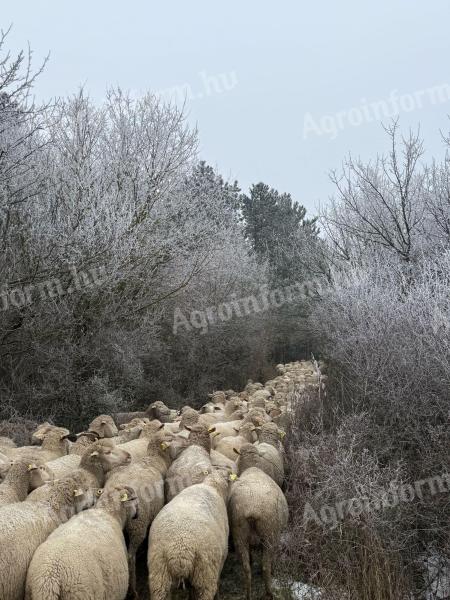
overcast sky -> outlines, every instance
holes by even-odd
[[[366,159],[387,148],[380,121],[399,111],[402,128],[420,125],[427,151],[436,156],[444,155],[439,129],[449,132],[450,96],[450,0],[419,1],[403,0],[379,0],[368,3],[355,0],[311,2],[298,1],[229,0],[223,3],[201,0],[172,2],[99,0],[68,2],[49,0],[2,4],[0,18],[3,29],[13,24],[9,45],[14,49],[30,44],[38,61],[50,50],[50,62],[37,84],[37,96],[46,98],[73,93],[81,84],[100,102],[108,85],[118,85],[136,94],[149,90],[171,92],[180,99],[186,94],[190,120],[199,126],[202,159],[218,167],[226,178],[237,178],[243,188],[261,180],[282,191],[287,191],[312,211],[334,192],[327,175],[350,152]]]

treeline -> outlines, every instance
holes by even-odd
[[[293,321],[302,311],[302,302],[296,297],[283,306],[270,300],[272,291],[302,281],[308,276],[308,252],[320,243],[314,221],[307,220],[304,209],[290,198],[258,183],[247,196],[199,159],[197,131],[188,125],[182,110],[150,94],[134,100],[119,89],[110,89],[102,105],[94,105],[84,90],[46,105],[38,105],[31,96],[37,75],[26,55],[9,56],[4,35],[1,42],[0,99],[0,385],[1,404],[0,419],[50,419],[80,429],[96,414],[141,406],[160,398],[173,407],[203,402],[211,389],[244,385],[247,377],[267,378],[274,362],[305,353],[305,336],[294,331]],[[250,297],[257,299],[240,315],[217,318],[222,305],[238,305]],[[207,330],[191,326],[209,308],[216,311],[216,320],[207,322]],[[280,337],[279,311],[289,311],[289,340]],[[269,296],[268,304],[258,304],[261,292]]]
[[[326,235],[331,284],[320,288],[318,301],[311,303],[308,318],[310,335],[329,365],[326,397],[307,399],[297,416],[291,453],[294,475],[290,493],[292,503],[308,508],[293,527],[297,562],[314,582],[326,588],[333,598],[385,599],[412,598],[443,598],[449,595],[450,539],[450,430],[449,426],[450,392],[450,160],[448,153],[442,162],[423,163],[423,145],[417,133],[401,136],[396,121],[387,127],[387,154],[367,163],[349,158],[340,172],[331,173],[337,191],[322,214],[321,223]],[[443,138],[443,145],[449,148],[449,139]]]

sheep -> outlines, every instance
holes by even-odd
[[[227,469],[231,473],[237,474],[237,465],[234,459],[230,459],[221,453],[211,449],[210,456],[211,462],[213,467],[219,468],[223,468]]]
[[[32,491],[36,489],[41,486],[45,485],[50,482],[54,481],[55,477],[53,471],[45,464],[39,465],[32,464],[30,467],[30,490]]]
[[[66,521],[74,514],[93,504],[94,496],[87,488],[80,488],[79,483],[68,477],[54,483],[51,492],[46,500],[34,503],[28,500],[2,507],[0,511],[0,600],[23,600],[27,570],[35,551],[60,524]]]
[[[144,419],[149,418],[150,414],[146,411],[137,411],[121,413],[114,413],[113,418],[117,426],[120,427],[121,425],[129,423],[132,419]]]
[[[113,418],[109,415],[100,415],[93,420],[90,424],[88,428],[88,432],[93,432],[97,434],[99,438],[110,438],[118,435],[118,431],[117,427],[114,422]]]
[[[115,423],[119,426],[123,424],[128,423],[135,418],[142,418],[157,419],[161,422],[168,423],[173,422],[176,416],[175,411],[171,411],[163,402],[157,401],[147,407],[146,411],[139,411],[123,413],[115,413],[113,416]]]
[[[36,465],[27,463],[26,461],[14,461],[10,467],[5,477],[4,481],[0,485],[0,506],[4,506],[25,500],[30,488],[31,471],[36,468]]]
[[[188,445],[174,461],[168,470],[166,478],[166,497],[169,501],[173,498],[181,491],[194,483],[200,483],[204,477],[210,473],[212,469],[212,464],[210,456],[211,444],[210,436],[207,427],[201,424],[198,424],[188,427],[189,433]]]
[[[241,562],[245,579],[246,596],[247,600],[251,600],[251,579],[250,544],[258,541],[262,548],[262,566],[266,597],[273,598],[271,575],[272,558],[279,543],[281,533],[287,525],[288,517],[288,507],[285,497],[278,485],[265,473],[255,466],[250,466],[242,471],[238,479],[232,484],[229,496],[229,511],[231,531],[235,548]]]
[[[70,446],[69,452],[70,455],[76,455],[80,456],[84,453],[85,449],[91,445],[100,438],[99,433],[92,431],[84,431],[76,435],[77,441]]]
[[[139,437],[144,426],[150,422],[150,420],[146,418],[143,419],[139,418],[133,418],[129,423],[121,425],[119,433],[115,441],[118,444],[125,443],[133,440],[139,438]]]
[[[225,404],[227,398],[225,392],[223,391],[216,391],[211,394],[207,394],[213,404],[219,404],[217,403]]]
[[[157,401],[150,405],[149,409],[151,409],[152,418],[158,420],[163,423],[171,423],[176,419],[177,415],[176,411],[169,409],[162,401]]]
[[[253,407],[258,406],[264,408],[265,406],[265,402],[271,399],[272,395],[270,391],[265,389],[255,391],[250,397],[249,400],[249,404]]]
[[[61,431],[61,435],[65,431],[67,436],[69,434],[69,430],[52,425],[48,422],[45,422],[40,425],[37,428],[31,435],[31,441],[32,445],[40,445],[44,439],[47,433],[51,431],[57,430]]]
[[[128,561],[130,577],[129,584],[129,590],[130,596],[137,597],[136,588],[136,552],[144,541],[151,523],[155,517],[164,505],[164,477],[171,462],[168,450],[167,436],[163,430],[158,430],[148,441],[147,454],[143,459],[134,462],[128,466],[115,469],[109,474],[105,487],[105,494],[115,486],[129,483],[135,489],[139,502],[139,516],[134,520],[130,522],[127,528],[128,540]]]
[[[145,457],[147,452],[148,440],[156,431],[164,429],[164,424],[157,420],[153,420],[146,424],[143,427],[139,438],[118,445],[118,447],[128,452],[131,456],[133,460],[139,460]]]
[[[202,423],[208,427],[209,427],[216,423],[219,417],[217,411],[215,414],[211,413],[201,414],[196,410],[192,408],[188,407],[182,412],[180,421],[179,422],[179,430],[180,432],[187,428],[185,426],[192,426],[198,423]]]
[[[198,600],[212,600],[217,592],[220,576],[228,551],[228,539],[229,529],[226,505],[228,490],[228,479],[221,471],[215,471],[202,482],[185,489],[163,508],[156,517],[150,529],[148,552],[149,585],[152,600],[167,600],[173,585],[181,580],[190,582]]]
[[[27,575],[25,600],[90,600],[124,600],[128,585],[128,572],[126,546],[122,529],[139,513],[138,502],[135,492],[131,487],[122,485],[103,492],[100,496],[95,507],[77,515],[54,531],[36,551],[32,559]]]
[[[69,443],[67,438],[69,434],[67,429],[61,428],[54,428],[43,435],[42,445],[40,447],[32,446],[27,446],[11,449],[9,456],[14,459],[23,459],[32,462],[40,463],[47,462],[69,453]]]
[[[245,465],[250,461],[257,466],[275,481],[281,487],[284,480],[284,470],[283,459],[279,451],[269,444],[256,445],[250,444],[243,444],[240,449],[234,448],[234,452],[240,456],[237,463],[239,475],[243,470]]]
[[[199,412],[202,414],[210,414],[216,412],[223,411],[224,407],[224,405],[220,403],[216,404],[212,402],[207,402],[201,407]]]
[[[0,452],[3,454],[8,455],[8,450],[12,449],[17,447],[15,442],[9,438],[5,436],[0,436]]]
[[[236,430],[243,424],[243,420],[239,419],[239,420],[224,422],[217,423],[210,428],[210,433],[213,434],[212,447],[215,449],[217,445],[222,438],[232,436],[236,436],[237,434]]]
[[[49,476],[50,480],[56,480],[70,475],[80,466],[81,456],[70,454],[48,462],[40,466],[44,467]],[[47,485],[41,469],[35,471],[33,475],[34,479],[34,483],[33,487],[35,489]],[[32,492],[29,496],[36,497],[43,495],[43,489],[39,492]]]
[[[231,460],[235,460],[235,454],[234,449],[240,449],[243,444],[252,443],[256,440],[255,426],[251,423],[246,423],[239,428],[235,428],[237,435],[224,437],[220,439],[215,448],[216,451],[222,454]]]
[[[131,463],[131,455],[127,452],[114,444],[111,439],[105,438],[94,443],[86,449],[78,464],[72,472],[71,470],[69,477],[78,478],[83,485],[93,489],[103,487],[107,473],[116,467]],[[49,492],[51,485],[47,484],[36,489],[28,496],[27,500],[35,502],[46,498]],[[73,454],[72,460],[80,458]]]
[[[284,438],[286,434],[283,430],[278,427],[275,423],[270,422],[262,424],[262,426],[256,429],[258,438],[258,445],[265,444],[270,444],[279,451],[283,451],[283,447],[281,442]]]

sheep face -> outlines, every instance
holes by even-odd
[[[39,426],[32,434],[31,440],[33,445],[38,445],[42,444],[45,440],[56,437],[59,435],[62,440],[70,434],[70,432],[68,429],[52,425],[47,422]]]
[[[92,463],[100,465],[105,473],[116,467],[128,464],[131,462],[131,455],[127,452],[115,446],[113,442],[109,442],[109,440],[104,440],[96,443],[94,449],[89,449],[89,458]]]
[[[34,464],[30,470],[30,490],[33,490],[46,484],[53,480],[53,476],[47,467],[45,465],[35,466]]]
[[[31,443],[34,445],[40,445],[43,439],[43,436],[54,427],[49,422],[45,422],[37,427],[37,429],[32,433],[31,438]]]

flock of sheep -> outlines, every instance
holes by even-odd
[[[17,447],[8,437],[0,439],[0,600],[122,600],[127,597],[138,598],[136,590],[136,552],[148,537],[148,563],[150,595],[152,600],[166,600],[174,587],[187,584],[198,600],[212,600],[217,593],[220,576],[228,551],[230,534],[243,569],[246,597],[250,600],[252,583],[250,553],[252,545],[262,547],[262,569],[266,596],[272,596],[272,558],[288,520],[288,507],[281,488],[284,478],[283,439],[290,412],[290,398],[295,386],[318,381],[311,362],[298,362],[277,366],[279,375],[265,384],[249,382],[242,393],[231,390],[214,392],[199,411],[187,406],[177,413],[157,401],[144,412],[102,415],[94,419],[87,430],[72,437],[67,429],[44,423],[33,433],[31,446]]]

